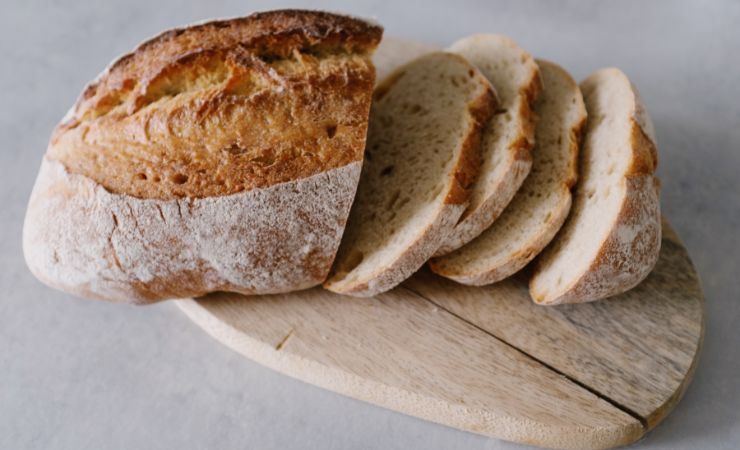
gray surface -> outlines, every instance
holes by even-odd
[[[87,82],[114,57],[161,30],[205,18],[231,16],[278,6],[267,2],[192,1],[188,4],[135,0],[116,5],[103,1],[64,5],[59,2],[3,1],[0,16],[0,165],[3,171],[0,188],[0,289],[0,448],[98,449],[103,448],[338,448],[523,448],[442,427],[348,399],[282,376],[244,359],[210,339],[169,303],[140,309],[79,300],[44,287],[26,270],[21,253],[21,226],[26,202],[51,130]],[[639,87],[656,126],[660,152],[664,211],[685,241],[701,275],[707,298],[707,328],[704,352],[693,384],[673,414],[638,446],[651,449],[740,448],[740,325],[740,237],[740,88],[740,3],[728,1],[687,4],[676,2],[591,2],[587,3],[481,2],[394,2],[360,2],[314,2],[310,5],[375,17],[386,26],[387,34],[444,44],[472,32],[495,31],[510,34],[535,55],[560,62],[579,79],[603,65],[621,66]]]

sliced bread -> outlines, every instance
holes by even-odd
[[[558,65],[545,61],[537,61],[545,88],[534,104],[534,110],[539,118],[536,128],[533,166],[530,173],[513,199],[493,225],[469,243],[451,253],[431,260],[430,267],[435,273],[462,283],[472,285],[482,285],[497,282],[520,270],[538,254],[551,240],[564,223],[571,206],[571,188],[577,180],[577,161],[580,135],[586,120],[586,111],[579,87],[570,75]]]
[[[653,127],[636,91],[624,73],[614,68],[596,71],[580,84],[588,114],[584,143],[581,152],[579,179],[570,216],[553,242],[538,259],[530,285],[530,293],[535,302],[546,305],[592,301],[615,295],[634,287],[648,275],[658,259],[661,239],[661,227],[659,203],[659,181],[654,174],[657,163],[657,153]]]
[[[324,285],[327,289],[339,293],[360,296],[371,296],[390,289],[404,280],[424,264],[450,232],[467,206],[470,188],[479,170],[480,133],[496,106],[495,94],[486,78],[460,56],[449,53],[436,52],[418,58],[396,70],[376,90],[371,112],[365,159],[358,191],[331,275]]]
[[[436,252],[437,257],[460,247],[473,239],[492,224],[511,200],[530,171],[532,162],[531,150],[534,144],[534,133],[535,117],[530,108],[542,87],[537,65],[531,55],[522,49],[510,38],[498,35],[480,34],[463,39],[450,46],[449,51],[460,54],[479,69],[488,79],[496,90],[500,102],[497,112],[484,130],[482,138],[482,162],[480,174],[472,190],[470,204],[453,231]]]

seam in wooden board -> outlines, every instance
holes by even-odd
[[[510,343],[491,332],[437,303],[411,288],[403,285],[402,288],[468,324],[515,350],[523,355],[571,382],[601,399],[630,416],[639,422],[645,432],[648,430],[648,422],[646,418],[627,406],[620,403],[573,377],[529,353]]]

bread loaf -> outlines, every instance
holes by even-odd
[[[148,303],[167,298],[198,296],[217,289],[252,294],[285,292],[320,284],[326,277],[339,243],[360,175],[374,76],[371,54],[381,38],[382,28],[360,20],[322,12],[283,10],[167,31],[116,61],[84,91],[75,106],[54,132],[29,203],[24,229],[24,252],[31,271],[47,284],[81,296],[133,303]]]
[[[661,240],[661,223],[659,203],[659,181],[655,175],[657,152],[653,126],[636,90],[624,73],[616,68],[598,70],[580,84],[584,98],[588,117],[580,161],[579,179],[571,212],[565,224],[551,244],[538,260],[530,284],[530,294],[538,304],[576,303],[597,300],[618,294],[632,288],[645,278],[657,262]]]

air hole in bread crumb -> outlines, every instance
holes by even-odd
[[[183,184],[187,182],[188,180],[188,176],[184,174],[180,173],[178,173],[171,176],[170,179],[173,183],[178,184]]]
[[[138,173],[135,175],[135,179],[143,181],[146,181],[148,177],[147,176],[145,173]]]
[[[468,71],[468,76],[471,78],[475,77],[474,76],[474,72],[472,69]]]
[[[171,181],[176,184],[184,184],[188,182],[188,176],[183,173],[176,173],[170,177],[170,181]]]
[[[326,132],[329,139],[331,139],[335,137],[337,130],[337,125],[335,124],[333,124],[326,127]]]
[[[153,178],[153,182],[158,183],[161,181],[161,177],[157,175],[156,174]]]

